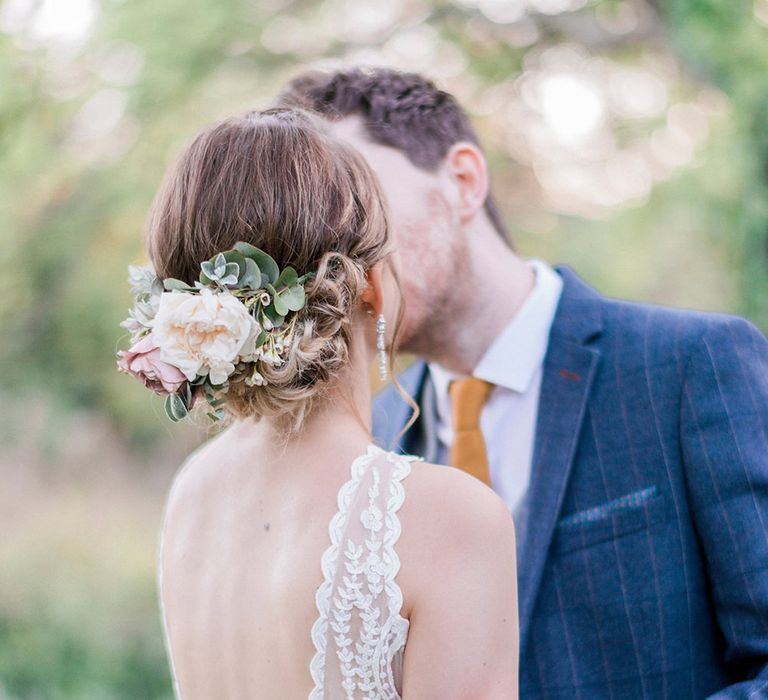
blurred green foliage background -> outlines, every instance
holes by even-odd
[[[215,119],[268,104],[283,82],[308,65],[383,64],[424,72],[458,96],[474,117],[493,169],[493,188],[521,253],[570,264],[604,293],[668,304],[745,314],[768,330],[768,0],[318,0],[0,0],[0,321],[2,333],[0,540],[0,699],[167,698],[171,695],[159,624],[154,578],[157,535],[164,494],[178,462],[206,436],[203,426],[170,426],[153,396],[114,369],[114,353],[126,340],[118,325],[130,304],[125,265],[143,261],[141,225],[165,166],[199,128]]]

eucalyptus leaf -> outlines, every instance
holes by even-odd
[[[275,285],[279,289],[285,287],[289,288],[295,286],[298,282],[298,275],[295,269],[291,267],[286,267],[281,273]]]
[[[317,275],[313,272],[310,272],[303,275],[298,278],[297,283],[303,285],[307,281],[314,278]]]
[[[266,287],[272,298],[271,306],[272,306],[277,314],[283,317],[287,316],[289,310],[287,306],[280,298],[280,296],[274,286],[267,283]]]
[[[261,282],[261,273],[258,266],[254,260],[250,258],[244,258],[244,267],[245,269],[239,280],[240,285],[249,287],[255,290],[259,289]]]
[[[168,395],[165,400],[164,405],[165,412],[169,419],[173,422],[177,422],[178,420],[174,414],[171,407],[171,399],[172,399],[171,395]]]
[[[271,304],[263,309],[264,314],[270,321],[275,329],[281,326],[285,320],[285,316],[278,313],[273,304]]]
[[[166,291],[176,290],[183,291],[195,291],[194,287],[189,286],[188,284],[180,280],[173,278],[165,278],[162,283]]]
[[[273,304],[275,311],[283,317],[288,315],[290,309],[280,294],[276,294],[273,299]]]
[[[224,252],[223,254],[227,263],[235,263],[238,267],[238,277],[244,273],[246,269],[246,258],[238,251],[233,249]]]
[[[182,397],[185,407],[188,412],[191,408],[193,403],[193,394],[192,389],[188,381],[187,383],[184,384],[184,391]]]
[[[222,253],[218,253],[212,260],[214,268],[216,274],[219,279],[225,275],[226,264],[226,259]]]
[[[181,396],[177,394],[171,394],[166,397],[165,408],[166,413],[173,422],[178,422],[188,415],[188,411]]]
[[[205,275],[208,282],[212,281],[217,278],[213,263],[209,261],[205,261],[201,263],[201,281],[205,282],[202,278],[203,275]]]
[[[268,281],[272,283],[276,282],[279,276],[279,267],[273,258],[263,251],[248,243],[241,241],[235,244],[234,249],[241,253],[246,257],[252,259],[258,266],[262,274]]]
[[[213,412],[208,412],[207,414],[210,419],[215,422],[219,421],[224,417],[225,413],[223,409],[217,409]]]
[[[305,301],[305,294],[303,286],[296,285],[280,293],[279,297],[280,299],[290,311],[298,311],[304,307]]]
[[[224,271],[218,280],[223,284],[228,285],[236,285],[240,271],[238,264],[233,262],[234,263],[226,263]]]

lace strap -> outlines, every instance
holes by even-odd
[[[338,509],[328,525],[330,544],[321,557],[323,581],[316,593],[316,605],[319,615],[313,625],[311,635],[316,651],[309,667],[315,687],[309,697],[313,700],[325,698],[325,689],[338,687],[346,699],[358,698],[355,691],[390,690],[380,697],[399,697],[387,679],[388,670],[379,666],[391,662],[391,653],[382,654],[389,631],[402,642],[409,622],[400,616],[404,596],[395,580],[401,564],[394,547],[402,532],[397,514],[406,496],[402,481],[411,471],[411,462],[418,457],[398,455],[370,444],[366,453],[352,462],[350,479],[338,491]]]
[[[390,486],[390,491],[386,507],[386,527],[384,531],[384,541],[383,545],[387,558],[390,563],[386,571],[387,600],[390,614],[400,616],[403,600],[403,594],[395,579],[400,569],[400,560],[394,546],[401,536],[401,523],[397,514],[405,500],[405,492],[402,480],[411,473],[411,461],[422,459],[412,456],[404,457],[388,451],[386,457],[394,467],[391,475]]]

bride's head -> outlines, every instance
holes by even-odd
[[[269,110],[223,121],[201,132],[170,169],[151,209],[146,236],[148,252],[159,278],[173,277],[192,284],[199,274],[200,263],[244,240],[266,252],[283,268],[290,265],[301,274],[316,273],[306,284],[306,304],[297,314],[291,349],[282,365],[265,367],[265,386],[232,383],[227,394],[226,410],[236,417],[283,417],[292,428],[298,427],[323,393],[333,386],[350,363],[354,318],[374,306],[382,305],[383,284],[368,282],[381,279],[383,269],[389,268],[388,226],[385,204],[377,180],[361,156],[326,132],[322,122],[298,110]]]

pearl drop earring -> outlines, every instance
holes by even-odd
[[[379,375],[382,382],[387,381],[388,377],[387,358],[385,342],[385,338],[386,320],[383,314],[380,314],[378,318],[376,327],[377,333],[377,350]]]

